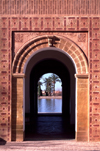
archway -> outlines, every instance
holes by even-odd
[[[72,124],[74,125],[75,123],[75,109],[73,111],[72,108],[70,112],[70,109],[73,105],[74,107],[75,108],[75,98],[74,100],[70,100],[71,96],[70,95],[70,84],[71,86],[70,79],[70,75],[68,70],[64,64],[57,60],[48,58],[49,59],[46,59],[42,60],[33,67],[30,74],[30,110],[29,109],[30,115],[30,122],[29,129],[27,125],[26,141],[29,137],[29,139],[34,139],[34,126],[36,122],[40,123],[35,119],[41,116],[39,114],[38,116],[37,105],[37,82],[40,76],[44,73],[50,72],[54,72],[58,75],[59,75],[62,80],[62,86],[63,90],[62,95],[62,114],[59,116],[54,114],[50,114],[42,115],[43,123],[43,124],[45,127],[45,129],[43,128],[41,124],[38,125],[41,125],[42,129],[44,132],[45,134],[45,130],[46,128],[46,135],[44,134],[43,133],[43,137],[40,135],[38,134],[40,139],[42,137],[42,139],[46,137],[46,139],[49,139],[53,137],[62,139],[65,135],[66,133],[66,139],[69,138],[68,136],[70,129],[68,129],[68,125],[70,128]],[[49,125],[51,124],[50,121],[52,121],[52,123],[53,124],[50,126],[46,126],[45,122],[46,123],[45,119],[47,118],[48,115],[48,120],[50,117]],[[63,123],[67,124],[66,125],[66,131],[67,131],[63,136],[62,134],[61,129],[63,129],[62,131],[65,131],[63,127]],[[60,126],[59,126],[59,120],[53,121],[54,118],[62,120],[64,121],[60,122]],[[73,83],[73,87],[74,91],[71,93],[75,93],[75,83]],[[38,57],[42,55],[41,54],[44,52],[41,52],[37,54]],[[58,134],[57,132],[57,128],[54,128],[54,127],[61,127],[62,128],[58,128],[59,130]],[[53,132],[55,135],[51,135],[53,134],[49,132],[52,131],[53,131],[55,132]],[[49,133],[49,137],[48,138],[47,134],[48,133]],[[27,69],[27,73],[29,72],[28,70],[29,68]],[[38,127],[37,125],[37,129],[41,129]],[[48,130],[48,132],[47,131],[47,127],[49,127]],[[73,133],[75,132],[75,128],[74,126],[74,131]],[[54,126],[52,130],[52,125]],[[28,129],[30,130],[28,134],[28,130]],[[74,75],[73,73],[73,77],[74,79]],[[35,133],[36,135],[36,131],[35,129]],[[26,108],[28,105],[27,103]],[[30,132],[31,135],[29,135]],[[70,137],[72,137],[71,134]],[[60,68],[61,70],[58,69]],[[71,71],[74,72],[76,71]],[[71,124],[69,123],[72,122]],[[53,130],[53,129],[56,129],[54,130],[56,131]],[[35,55],[34,57],[36,57]],[[44,118],[45,116],[46,118]],[[55,122],[55,124],[53,123]],[[37,133],[39,133],[38,131]],[[74,134],[73,135],[74,138]],[[48,52],[49,54],[49,51]],[[51,54],[51,51],[50,52]],[[73,113],[70,113],[71,112]],[[42,124],[42,121],[41,122]]]
[[[29,97],[25,95],[26,89],[23,96],[23,92],[23,88],[27,88],[22,84],[28,85],[28,83],[22,81],[27,81],[26,79],[28,78],[30,74],[31,73],[26,71],[28,70],[32,71],[31,70],[36,64],[42,60],[47,59],[52,59],[60,61],[68,68],[70,74],[71,82],[73,82],[74,74],[77,73],[76,75],[77,79],[76,96],[76,123],[76,136],[75,136],[77,140],[88,140],[88,74],[87,76],[88,71],[88,67],[86,59],[84,54],[80,48],[78,47],[72,42],[70,40],[59,37],[60,41],[59,43],[54,43],[49,49],[48,44],[48,36],[44,37],[38,38],[29,42],[19,50],[18,54],[15,57],[13,63],[13,84],[15,88],[12,93],[13,97],[13,105],[12,107],[16,108],[16,112],[12,110],[13,114],[12,127],[12,133],[16,134],[11,138],[14,140],[23,140],[23,134],[24,130],[23,123],[23,108],[22,110],[23,102],[23,97],[24,95],[24,99],[26,99]],[[70,96],[75,98],[75,95],[70,94],[72,95]],[[14,125],[13,122],[15,119],[16,123]],[[54,48],[54,46],[58,47],[60,48]],[[21,121],[20,126],[19,125],[19,121]],[[72,67],[73,68],[75,69],[73,71]],[[24,75],[25,79],[23,80]],[[34,108],[35,112],[36,108]],[[71,93],[73,93],[72,90]],[[19,108],[16,107],[19,106]],[[29,93],[28,91],[27,94]]]
[[[38,79],[37,86],[37,111],[38,109],[37,113],[40,114],[50,114],[54,113],[59,114],[57,113],[61,114],[62,112],[62,81],[60,77],[57,74],[49,72],[44,74]]]
[[[54,72],[60,76],[62,80],[63,94],[63,98],[61,99],[65,100],[64,104],[61,106],[63,106],[62,109],[62,113],[64,114],[68,114],[68,118],[69,117],[69,110],[70,94],[70,76],[68,71],[64,65],[60,62],[56,60],[52,59],[45,59],[47,60],[43,60],[36,64],[34,68],[32,70],[30,76],[30,104],[31,102],[30,107],[32,107],[32,109],[30,108],[32,111],[30,111],[34,114],[33,117],[36,113],[37,115],[37,82],[41,74],[42,75],[44,73],[50,72]],[[34,113],[33,110],[33,105],[34,107]],[[65,109],[64,109],[65,107],[69,107]],[[73,87],[74,89],[74,85],[73,83]],[[58,69],[60,68],[61,70]],[[67,111],[68,113],[66,113]]]

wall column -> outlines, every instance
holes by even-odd
[[[76,136],[76,140],[79,141],[88,141],[89,135],[89,126],[88,107],[89,89],[88,82],[89,84],[88,76],[87,74],[83,75],[84,74],[80,75],[76,74],[75,76],[77,79],[77,103],[76,101],[77,105],[77,109],[76,111],[77,121]]]
[[[24,137],[23,122],[23,82],[24,74],[13,74],[12,81],[12,141],[23,141]]]

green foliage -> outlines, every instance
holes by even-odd
[[[38,86],[38,93],[40,97],[41,93],[40,95],[41,90],[41,86],[44,82],[46,88],[45,91],[47,96],[48,94],[50,97],[52,92],[54,96],[55,94],[55,86],[56,82],[61,82],[61,80],[58,75],[57,75],[53,73],[47,78],[42,78],[43,82],[39,82],[41,81],[39,79]]]
[[[43,78],[43,83],[45,83],[46,90],[45,88],[46,95],[50,95],[50,97],[52,92],[54,96],[55,94],[55,86],[56,82],[61,82],[61,80],[58,75],[57,75],[53,73],[47,78]]]
[[[51,77],[49,77],[44,79],[43,78],[46,88],[46,90],[44,90],[48,93],[47,94],[51,96],[51,89],[52,81]]]
[[[38,96],[41,96],[42,94],[42,92],[41,88],[42,82],[38,81]]]
[[[52,72],[51,76],[53,87],[53,95],[55,95],[55,86],[56,82],[61,82],[61,80],[58,75],[57,75],[53,73]]]

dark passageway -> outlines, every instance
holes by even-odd
[[[30,75],[30,112],[29,116],[28,114],[25,115],[28,115],[30,120],[27,123],[26,121],[25,130],[25,140],[46,139],[70,139],[75,138],[75,126],[74,124],[70,124],[70,104],[71,106],[70,99],[70,75],[68,70],[65,66],[64,64],[57,60],[50,59],[46,59],[41,61],[37,64],[33,68]],[[52,114],[46,115],[48,114],[42,115],[38,115],[37,93],[37,83],[42,74],[49,73],[47,72],[52,72],[56,74],[61,78],[62,82],[62,114],[56,114],[58,115],[53,114],[51,115]]]
[[[40,77],[45,73],[52,72],[58,74],[62,81],[62,114],[66,116],[67,116],[68,119],[70,115],[69,111],[70,107],[70,76],[68,71],[66,67],[60,62],[56,60],[50,59],[47,60],[44,60],[38,63],[32,70],[30,76],[30,115],[34,117],[34,115],[37,115],[37,87],[37,83]],[[34,112],[33,110],[34,108]]]
[[[67,122],[66,117],[64,117],[60,115],[48,115],[44,114],[46,115],[38,115],[37,117],[33,118],[33,122],[34,121],[32,125],[29,125],[31,124],[27,122],[26,125],[26,131],[25,140],[44,140],[61,139],[75,139],[75,125],[71,125],[68,123]]]

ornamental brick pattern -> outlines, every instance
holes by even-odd
[[[87,56],[89,64],[89,141],[100,141],[100,8],[100,0],[86,0],[88,1],[81,0],[75,1],[77,0],[68,0],[70,1],[64,0],[65,1],[57,0],[53,1],[41,0],[36,0],[38,1],[33,0],[19,1],[20,0],[15,1],[13,0],[9,1],[1,0],[0,3],[0,60],[0,138],[1,138],[7,141],[11,141],[11,109],[12,99],[11,88],[12,82],[11,84],[12,70],[12,60],[15,55],[13,51],[14,45],[13,47],[14,40],[13,33],[17,31],[32,31],[36,32],[37,31],[41,34],[42,31],[54,31],[59,33],[62,31],[63,33],[67,31],[70,32],[88,32],[88,45],[89,47],[88,52],[88,56]],[[79,42],[85,42],[85,35],[80,34],[79,38]],[[15,41],[22,41],[22,36],[17,35]],[[20,71],[22,69],[17,69]],[[22,67],[23,69],[23,64]]]
[[[13,73],[23,73],[23,71],[25,64],[28,59],[35,51],[40,49],[43,48],[48,47],[48,37],[50,36],[54,36],[50,34],[49,35],[37,37],[36,39],[32,40],[27,44],[23,46],[23,49],[21,46],[21,50],[19,50],[14,58],[13,65]],[[57,38],[55,35],[54,39],[55,38],[54,44],[53,44],[55,47],[65,51],[66,52],[72,57],[76,65],[77,69],[77,73],[80,74],[84,74],[88,73],[87,62],[84,56],[84,55],[80,49],[81,48],[79,48],[73,43],[69,40],[62,37],[57,36]],[[17,35],[19,38],[20,40],[20,38],[22,35],[22,34],[18,36],[18,33]],[[58,41],[57,43],[56,41],[56,37]]]
[[[48,0],[16,0],[4,1],[6,0],[0,0],[0,14],[32,14],[43,14],[41,15],[50,14],[62,14],[73,15],[80,14],[84,15],[93,14],[100,14],[100,1],[98,0],[66,0]]]

